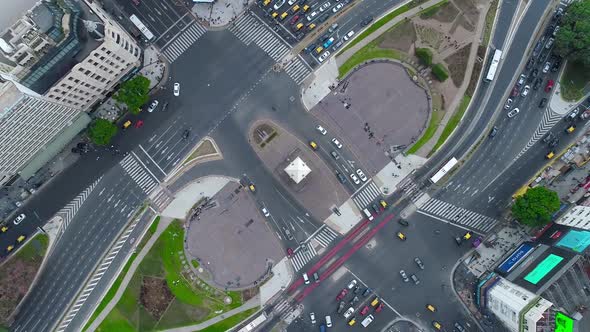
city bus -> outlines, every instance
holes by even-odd
[[[133,14],[130,17],[131,22],[135,25],[147,40],[148,41],[153,40],[154,36],[150,30],[141,22],[137,16]]]
[[[435,184],[439,181],[449,172],[456,166],[458,162],[456,158],[453,157],[436,173],[430,179],[431,182]]]
[[[498,49],[495,50],[495,51],[490,65],[486,76],[484,80],[484,81],[489,82],[493,80],[495,76],[500,60],[502,55],[502,51]]]

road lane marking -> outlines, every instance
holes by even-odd
[[[139,147],[144,153],[153,163],[164,175],[165,176],[167,176],[167,174],[158,164],[148,153],[142,146],[140,143]]]

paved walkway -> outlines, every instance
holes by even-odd
[[[233,21],[246,9],[256,1],[254,0],[217,0],[212,3],[198,3],[193,6],[192,11],[201,21],[209,25],[210,28],[221,28],[229,24]]]

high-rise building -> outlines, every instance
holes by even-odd
[[[0,51],[5,59],[0,59],[6,66],[13,65],[14,69],[9,73],[19,78],[21,84],[57,103],[89,112],[93,105],[102,100],[121,79],[140,64],[141,50],[133,38],[94,1],[86,0],[43,0],[30,10],[0,36]]]
[[[0,75],[0,185],[5,185],[19,176],[27,178],[33,174],[58,152],[90,122],[89,116],[78,108],[73,108],[53,102],[16,82],[6,75]]]
[[[572,208],[555,221],[557,222],[555,223],[567,226],[581,229],[590,230],[590,206],[585,206],[577,205]]]

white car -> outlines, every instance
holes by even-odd
[[[354,279],[348,284],[347,288],[350,289],[352,289],[357,285],[357,281]]]
[[[328,51],[324,52],[319,58],[318,56],[318,61],[321,63],[322,62],[330,55],[330,51]]]
[[[274,9],[277,10],[285,4],[285,0],[278,0],[274,5]]]
[[[547,61],[544,66],[542,72],[545,74],[549,72],[551,65],[552,64],[548,61]]]
[[[157,107],[159,103],[158,100],[154,100],[150,105],[148,108],[148,112],[150,112],[150,113],[154,111]]]
[[[327,130],[321,126],[319,124],[316,128],[316,130],[320,132],[322,135],[326,135],[327,134]]]
[[[525,97],[528,95],[530,88],[530,86],[528,85],[526,85],[523,90],[521,94],[524,98]]]
[[[19,215],[15,218],[13,222],[15,226],[16,225],[17,225],[21,223],[26,217],[26,215],[25,214],[21,214]]]
[[[350,31],[345,35],[343,39],[346,41],[347,41],[353,36],[355,32],[352,30]]]
[[[328,9],[331,5],[329,1],[327,2],[326,2],[320,6],[319,10],[321,11],[319,12],[323,12]]]
[[[512,118],[518,114],[520,110],[517,108],[514,109],[507,114],[509,118]]]
[[[334,145],[338,148],[341,149],[343,147],[341,143],[335,138],[334,138],[331,140]]]
[[[270,215],[270,214],[266,208],[267,207],[262,207],[261,210],[263,214],[265,217],[269,217]]]
[[[344,318],[349,319],[347,318],[351,317],[354,312],[354,308],[352,307],[350,307],[344,314]]]
[[[339,11],[343,6],[344,8],[344,4],[342,3],[340,3],[337,5],[332,9],[333,13],[335,13]]]
[[[289,0],[288,3],[290,6],[294,4],[294,3],[298,1],[296,0]]]
[[[311,323],[314,324],[316,324],[316,321],[315,314],[316,313],[312,312],[310,314]]]
[[[360,181],[358,177],[353,173],[351,175],[350,173],[350,178],[352,179],[354,183],[358,185],[359,183],[360,185]]]
[[[367,180],[367,178],[361,169],[357,169],[356,172],[361,180],[364,182],[368,181]]]
[[[316,11],[314,11],[312,12],[306,16],[306,18],[308,21],[312,21],[318,14],[318,12]]]
[[[513,101],[510,97],[509,100],[508,98],[504,107],[504,109],[509,109]]]
[[[175,84],[174,82],[174,96],[179,96],[180,92],[180,85],[177,81]]]

